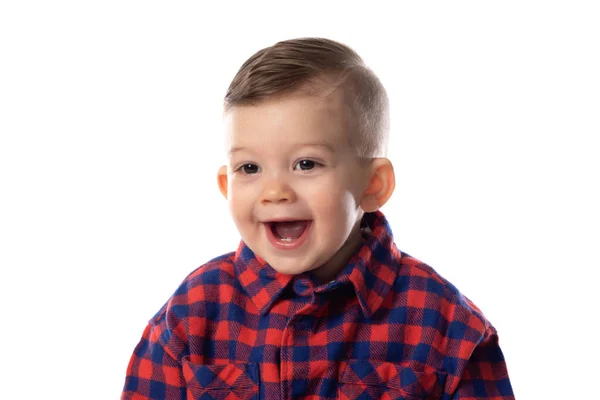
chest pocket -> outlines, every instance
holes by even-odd
[[[414,371],[412,368],[389,362],[378,362],[358,360],[350,360],[341,368],[338,391],[338,398],[344,400],[365,399],[383,399],[420,400],[424,399],[433,400],[441,398],[446,375],[442,373],[428,373]]]
[[[183,373],[187,387],[187,399],[212,399],[216,400],[229,399],[233,398],[243,400],[258,400],[259,396],[259,373],[258,364],[252,363],[204,365],[192,364],[187,357],[183,359]]]

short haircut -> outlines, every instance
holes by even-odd
[[[364,158],[381,157],[386,155],[389,130],[389,100],[385,89],[373,71],[367,67],[361,57],[351,48],[341,43],[326,38],[299,38],[282,41],[258,51],[243,63],[227,90],[224,102],[224,113],[227,113],[237,106],[257,105],[264,101],[281,98],[308,89],[309,94],[314,93],[314,88],[323,88],[322,82],[330,82],[334,90],[340,88],[344,91],[344,98],[350,109],[350,125],[356,131],[349,134],[350,144],[356,149],[359,156]]]

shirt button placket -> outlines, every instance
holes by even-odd
[[[303,350],[308,349],[308,339],[313,329],[314,317],[307,315],[295,315],[289,322],[284,335],[282,353],[282,399],[293,399],[293,380],[303,380],[308,378],[309,371],[308,366],[309,360],[294,360],[294,349],[302,354]]]
[[[300,381],[308,379],[309,367],[310,360],[306,352],[309,351],[308,339],[313,330],[313,317],[309,315],[296,315],[290,322],[289,328],[290,330],[290,338],[288,350],[289,354],[289,361],[288,368],[290,368],[288,375],[291,378],[288,383],[288,398],[294,398],[294,381]],[[294,350],[299,354],[294,357]]]

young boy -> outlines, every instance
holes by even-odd
[[[313,38],[283,41],[256,53],[243,64],[226,93],[224,115],[228,144],[228,164],[218,171],[218,187],[226,199],[242,240],[237,251],[218,257],[192,272],[147,326],[129,364],[122,399],[289,399],[293,398],[390,399],[514,399],[496,330],[479,309],[435,270],[396,248],[388,222],[380,210],[396,188],[392,163],[385,157],[388,128],[388,99],[380,82],[352,49],[331,40]]]

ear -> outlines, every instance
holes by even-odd
[[[386,158],[376,158],[371,161],[370,172],[370,177],[369,184],[363,195],[360,205],[364,212],[375,212],[387,202],[391,196],[395,188],[395,176],[393,166],[390,160]]]
[[[222,195],[227,199],[228,193],[228,183],[227,166],[224,165],[219,168],[217,176],[217,181],[219,189]]]

